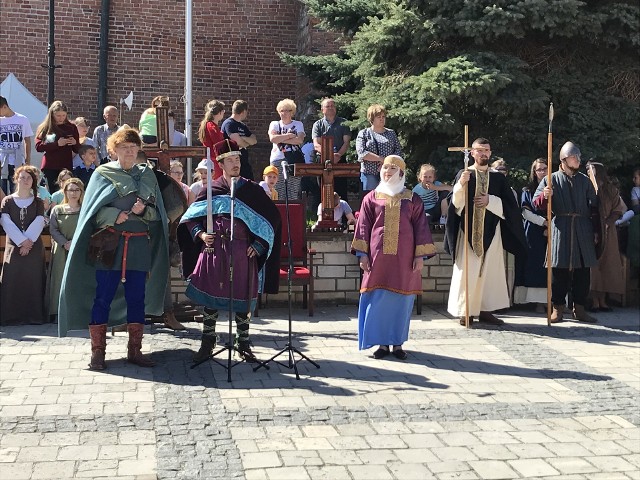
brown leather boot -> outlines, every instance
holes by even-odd
[[[144,326],[143,324],[137,323],[128,323],[127,328],[129,335],[128,349],[127,362],[143,367],[153,367],[156,363],[146,356],[142,354],[141,350]]]
[[[164,326],[171,329],[175,331],[181,331],[186,329],[176,318],[173,311],[167,311],[163,315]]]
[[[597,322],[597,319],[591,316],[587,313],[585,308],[583,305],[579,305],[574,303],[573,314],[573,318],[579,321],[589,323],[593,323]]]
[[[106,347],[106,342],[107,324],[101,324],[99,325],[89,325],[89,330],[91,342],[91,360],[88,367],[92,370],[102,370],[106,369],[105,355]]]
[[[558,323],[562,321],[563,319],[563,314],[565,306],[563,305],[553,305],[552,313],[551,314],[550,319],[550,323]]]

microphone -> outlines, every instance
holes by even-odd
[[[230,195],[232,199],[235,199],[235,193],[238,177],[232,177],[231,180],[231,193]]]
[[[284,181],[288,180],[288,169],[289,165],[287,161],[285,160],[283,160],[281,164],[281,165],[283,169]]]

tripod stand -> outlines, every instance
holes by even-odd
[[[288,304],[288,332],[287,343],[282,349],[269,359],[263,362],[258,362],[259,364],[253,368],[254,372],[262,367],[269,368],[267,364],[273,361],[286,368],[295,370],[296,379],[300,380],[295,354],[299,355],[301,360],[306,360],[318,368],[321,368],[318,364],[305,355],[299,350],[293,346],[292,335],[292,277],[294,269],[293,260],[290,214],[289,205],[288,182],[288,175],[289,175],[287,162],[283,161],[281,165],[283,170],[285,189],[285,205],[287,232],[288,264],[287,282]],[[288,356],[288,362],[284,363],[276,359],[286,353]]]
[[[190,369],[192,369],[209,360],[213,361],[227,370],[227,381],[231,383],[231,369],[243,361],[232,362],[232,353],[237,350],[234,344],[234,336],[232,332],[234,297],[234,251],[233,246],[235,235],[234,221],[235,213],[235,190],[237,178],[232,178],[231,183],[230,208],[229,250],[229,284],[228,323],[228,342],[207,357],[193,364]],[[226,364],[214,358],[226,350],[228,355]],[[203,252],[204,255],[213,255],[214,251],[213,248],[206,247]]]

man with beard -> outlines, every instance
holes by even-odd
[[[533,198],[533,204],[536,209],[547,210],[547,200],[552,197],[552,212],[554,216],[551,226],[551,260],[552,272],[551,297],[553,309],[550,319],[551,323],[562,322],[567,292],[571,292],[573,301],[573,319],[585,322],[596,322],[585,310],[585,305],[590,286],[590,268],[597,266],[596,245],[600,239],[595,232],[599,231],[598,199],[592,183],[587,176],[579,172],[581,151],[571,142],[566,142],[560,152],[560,169],[552,174],[550,188],[545,177],[540,183]]]
[[[452,256],[454,263],[447,309],[450,314],[459,317],[461,325],[465,325],[465,301],[466,297],[464,276],[468,276],[469,323],[476,315],[480,322],[498,325],[505,323],[489,312],[510,307],[510,301],[505,272],[503,249],[515,255],[526,254],[526,243],[520,210],[504,175],[489,169],[489,160],[491,153],[489,141],[479,137],[472,143],[471,154],[475,162],[469,169],[458,172],[453,190],[449,197],[449,207],[447,219],[444,248]],[[469,223],[465,226],[461,220],[465,218],[465,190],[469,199]],[[464,245],[465,237],[469,243],[468,256],[468,270],[464,271]]]
[[[216,144],[214,148],[217,160],[222,168],[223,176],[212,182],[212,231],[207,231],[207,190],[203,190],[182,217],[179,232],[179,241],[183,250],[183,274],[189,281],[186,292],[187,296],[204,307],[203,329],[201,347],[192,360],[197,364],[210,357],[216,344],[215,328],[219,310],[228,310],[231,295],[237,330],[237,350],[241,358],[247,362],[253,363],[257,360],[250,347],[249,338],[250,317],[256,305],[259,272],[265,268],[263,293],[278,293],[281,225],[280,214],[273,202],[265,200],[264,190],[257,184],[240,176],[241,154],[238,145],[229,139]],[[235,181],[234,238],[230,239],[231,225],[231,185]],[[230,291],[229,271],[233,272],[233,292]],[[229,264],[233,257],[233,265]]]
[[[390,346],[393,345],[393,355],[400,360],[407,359],[407,354],[401,346],[407,340],[412,309],[416,294],[422,294],[422,274],[423,258],[432,256],[436,253],[421,198],[405,187],[405,163],[401,157],[393,155],[385,157],[381,170],[381,181],[377,188],[366,195],[363,200],[351,248],[353,253],[358,256],[363,275],[360,292],[359,313],[359,350],[367,349],[379,344],[373,358],[380,359],[390,354]]]

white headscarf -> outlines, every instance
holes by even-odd
[[[399,168],[388,181],[385,181],[383,174],[381,172],[381,179],[379,185],[375,188],[376,191],[390,196],[394,196],[404,191],[405,187],[406,175],[404,174],[405,168],[405,163],[402,158],[396,155],[390,155],[384,159],[383,165],[390,164],[395,165]]]

